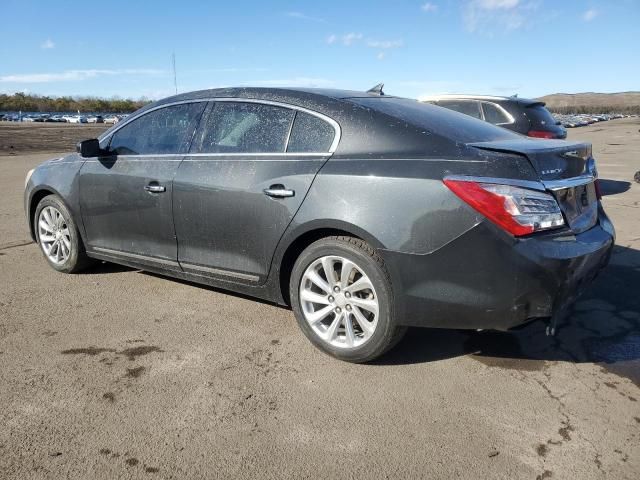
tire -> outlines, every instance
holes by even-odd
[[[60,197],[52,194],[43,198],[37,205],[33,219],[33,223],[36,240],[45,259],[54,270],[64,273],[76,273],[90,266],[95,261],[88,257],[76,224],[72,216]],[[45,238],[52,239],[47,242]],[[54,243],[59,245],[55,248]]]
[[[398,343],[406,331],[405,327],[398,326],[394,311],[391,279],[382,259],[370,245],[360,239],[344,236],[335,236],[321,239],[308,246],[300,255],[294,264],[289,285],[292,308],[300,328],[311,342],[322,351],[341,360],[356,363],[368,362],[382,355]]]

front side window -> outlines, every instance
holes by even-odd
[[[440,106],[480,119],[481,115],[478,102],[470,100],[463,100],[457,101],[453,100],[447,101],[441,101],[436,104]]]
[[[164,107],[150,112],[132,121],[115,132],[111,138],[109,149],[118,155],[180,154],[187,151],[193,133],[201,114],[206,106],[206,102],[197,102]]]
[[[310,152],[319,152],[323,153],[329,151],[334,139],[335,131],[332,125],[318,117],[298,110],[296,114],[287,149],[287,152],[301,153]]]
[[[243,102],[217,102],[208,117],[204,126],[197,151],[201,153],[281,153],[285,152],[286,144],[294,114],[294,110],[266,104]]]
[[[486,121],[495,125],[506,124],[511,123],[511,119],[507,115],[501,108],[494,104],[485,102],[483,105],[484,117]]]

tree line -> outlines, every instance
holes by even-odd
[[[116,98],[106,99],[94,97],[74,97],[68,96],[58,97],[54,97],[35,95],[30,95],[22,93],[17,93],[10,95],[4,94],[0,94],[0,111],[47,112],[93,112],[116,113],[126,113],[135,111],[150,101],[144,98],[137,100]]]
[[[640,114],[640,105],[634,105],[630,104],[621,106],[622,105],[583,105],[561,106],[556,106],[547,104],[547,107],[551,112],[561,114],[611,114],[615,113],[624,114]]]

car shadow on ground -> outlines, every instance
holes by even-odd
[[[631,186],[631,183],[627,181],[623,181],[606,179],[599,179],[598,181],[600,188],[601,194],[604,196],[619,194],[623,193],[629,190]]]
[[[560,324],[554,337],[545,336],[546,322],[534,321],[520,328],[508,332],[488,331],[483,332],[439,329],[410,329],[401,344],[376,362],[380,364],[408,364],[435,361],[469,354],[476,360],[491,366],[524,370],[536,370],[544,368],[546,361],[588,362],[597,363],[640,384],[640,251],[616,245],[610,263],[580,297],[566,320]]]
[[[436,361],[469,355],[474,359],[489,366],[516,370],[542,370],[548,361],[562,361],[580,363],[588,362],[601,364],[604,368],[640,384],[640,294],[638,290],[640,283],[640,251],[622,246],[615,246],[610,263],[584,292],[566,319],[558,326],[556,335],[552,338],[546,335],[546,321],[535,321],[508,332],[441,329],[411,328],[398,346],[371,364],[384,365],[402,365]],[[177,279],[107,262],[100,262],[84,272],[95,275],[131,271],[188,285],[265,304],[275,305],[271,302],[245,295],[185,280]]]
[[[101,261],[97,261],[95,264],[85,270],[81,271],[83,275],[94,275],[111,274],[132,271],[138,271],[140,270],[130,267],[109,262]]]

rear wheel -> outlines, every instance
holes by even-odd
[[[401,339],[405,329],[396,325],[390,278],[382,260],[367,243],[359,239],[341,236],[322,239],[314,243],[304,250],[294,265],[290,283],[290,293],[293,309],[301,329],[314,345],[325,352],[342,360],[353,362],[367,362],[383,354]]]
[[[75,273],[87,267],[93,262],[87,255],[76,225],[69,211],[59,197],[55,195],[50,195],[39,201],[33,220],[37,241],[45,258],[51,267],[60,272],[67,273]]]

